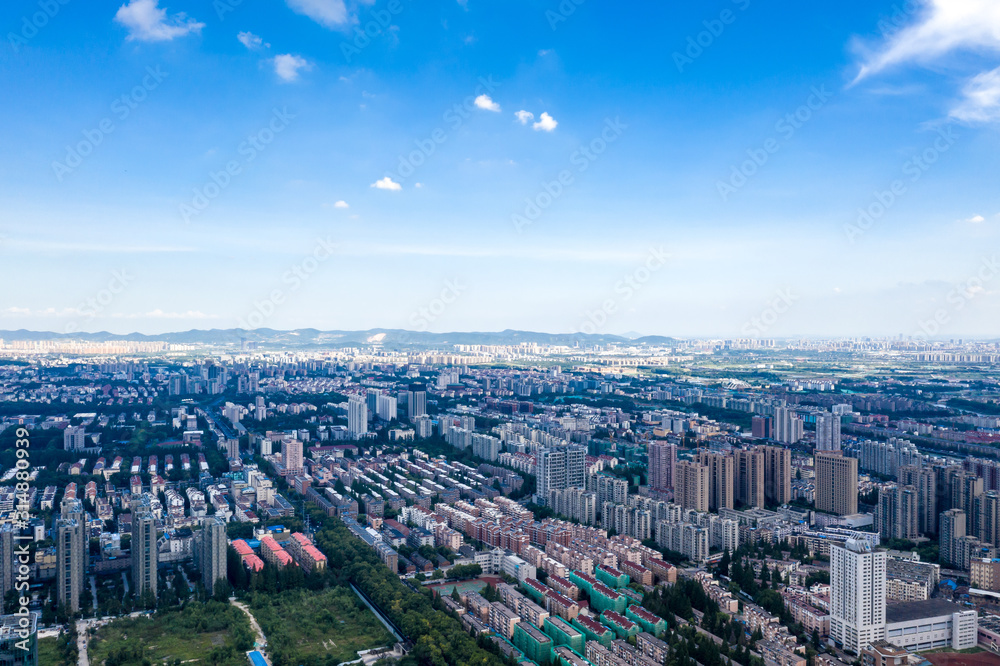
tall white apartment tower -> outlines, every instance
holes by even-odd
[[[886,551],[875,551],[867,540],[859,539],[848,539],[843,546],[831,544],[830,559],[831,590],[830,595],[830,637],[843,649],[857,655],[872,642],[885,638],[886,612]]]
[[[816,450],[827,451],[841,451],[841,429],[840,416],[835,414],[825,412],[817,415],[816,420]]]
[[[349,399],[348,412],[348,428],[349,434],[352,439],[359,439],[368,432],[368,410],[365,397],[357,396],[353,396]]]

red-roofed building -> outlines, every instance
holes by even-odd
[[[292,534],[292,539],[288,542],[290,552],[298,564],[308,571],[319,570],[325,569],[327,562],[326,556],[316,548],[312,542],[303,534],[297,532]]]
[[[282,568],[295,563],[290,554],[281,547],[273,537],[268,535],[261,538],[261,553],[264,560]]]

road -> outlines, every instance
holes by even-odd
[[[270,666],[271,663],[265,649],[267,645],[266,637],[256,619],[247,606],[243,603],[238,601],[234,598],[230,598],[230,603],[241,610],[247,616],[256,635],[256,647],[261,653],[266,663]]]

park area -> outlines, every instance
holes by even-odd
[[[252,594],[247,600],[248,606],[260,625],[268,641],[267,651],[275,666],[297,665],[318,666],[334,665],[356,659],[358,651],[379,647],[391,647],[396,641],[378,619],[348,587],[335,587],[323,591],[289,590],[279,595]]]
[[[238,609],[226,603],[212,601],[205,604],[191,603],[182,610],[132,618],[119,619],[99,628],[89,642],[89,663],[107,666],[122,666],[147,663],[173,665],[193,660],[220,666],[245,666],[247,659],[245,652],[253,646],[253,634],[247,617]]]

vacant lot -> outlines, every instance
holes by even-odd
[[[241,611],[225,603],[211,602],[205,604],[193,603],[183,610],[160,613],[152,617],[144,617],[119,619],[98,630],[89,647],[90,662],[96,666],[105,663],[109,666],[123,666],[142,663],[147,660],[153,664],[172,664],[191,660],[223,666],[246,666],[246,657],[244,651],[252,647],[253,639],[249,621]]]
[[[288,664],[334,664],[355,659],[359,650],[393,645],[394,639],[372,612],[361,603],[349,588],[338,587],[318,592],[302,590],[285,591],[278,595],[267,596],[258,594],[249,599],[249,607],[266,635],[269,645],[268,650],[276,666]]]

